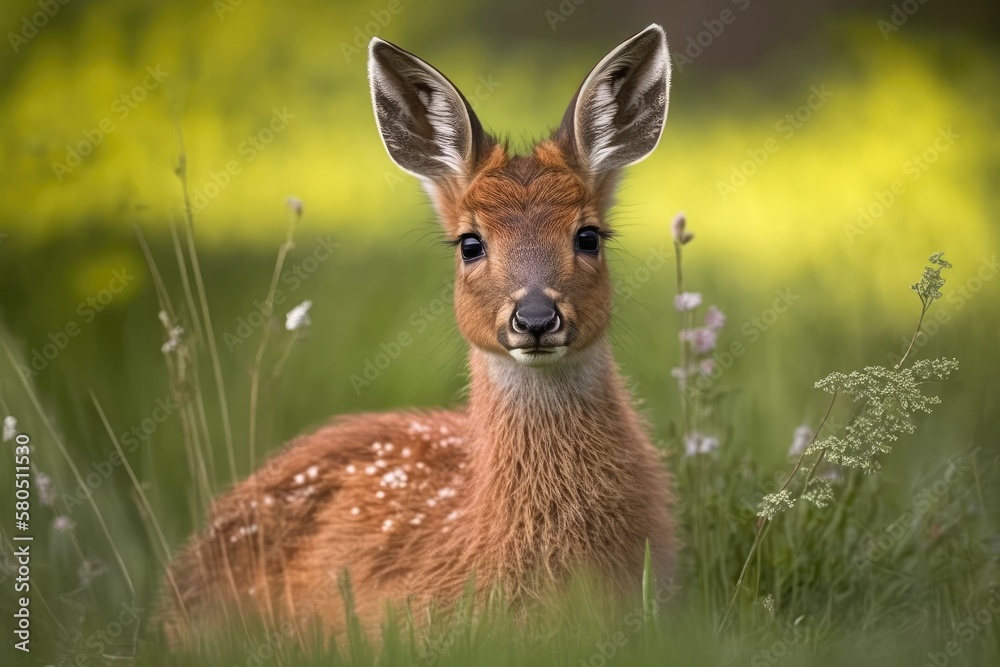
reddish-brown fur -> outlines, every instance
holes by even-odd
[[[470,344],[471,383],[468,407],[454,411],[404,412],[347,416],[293,442],[216,502],[204,530],[173,560],[165,586],[160,618],[171,639],[180,640],[210,615],[261,614],[266,621],[319,619],[329,634],[343,629],[343,602],[328,582],[346,567],[350,571],[358,613],[368,628],[375,627],[386,603],[452,603],[473,574],[480,592],[499,585],[514,603],[528,601],[580,569],[597,574],[617,593],[635,592],[641,584],[645,541],[649,538],[658,576],[672,575],[675,548],[668,479],[621,379],[605,336],[610,317],[612,288],[604,253],[586,258],[573,251],[572,236],[584,225],[605,229],[612,177],[597,178],[575,164],[570,138],[561,131],[525,156],[509,156],[506,149],[487,137],[474,170],[466,177],[436,182],[435,204],[449,237],[475,231],[489,243],[489,259],[469,265],[456,256],[455,307],[459,329]],[[496,336],[528,282],[544,286],[573,331],[570,351],[556,364],[535,369],[514,363]]]

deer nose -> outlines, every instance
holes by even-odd
[[[552,333],[558,331],[562,323],[554,303],[546,297],[539,295],[530,295],[517,305],[511,321],[511,326],[514,331],[521,334],[529,333],[537,338],[546,333]]]

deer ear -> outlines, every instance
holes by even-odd
[[[566,113],[560,132],[567,139],[571,137],[571,147],[582,166],[594,173],[601,173],[619,169],[637,163],[649,155],[658,144],[667,115],[670,78],[670,67],[666,37],[660,25],[653,24],[614,49],[599,62],[586,78]]]
[[[435,180],[468,173],[475,159],[478,145],[485,135],[480,124],[463,96],[449,80],[429,64],[397,46],[374,37],[370,42],[368,68],[374,112],[379,131],[389,155],[399,167],[419,177]]]

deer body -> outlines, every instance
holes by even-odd
[[[295,441],[215,503],[207,527],[171,563],[159,615],[171,639],[180,640],[207,614],[250,613],[298,621],[317,619],[331,635],[344,627],[344,604],[331,580],[346,568],[350,572],[358,613],[367,626],[376,626],[386,603],[448,604],[457,598],[473,575],[480,592],[499,586],[512,601],[528,601],[580,570],[594,574],[620,595],[635,592],[641,584],[645,543],[649,538],[658,576],[671,577],[675,548],[667,476],[624,387],[605,335],[610,316],[611,290],[602,241],[611,233],[604,218],[618,171],[648,154],[658,142],[666,112],[669,69],[663,30],[654,25],[614,49],[587,77],[558,131],[526,156],[513,156],[484,132],[462,95],[435,69],[392,44],[373,39],[369,64],[376,118],[390,157],[423,180],[456,250],[456,314],[459,328],[470,344],[469,406],[463,410],[369,414],[346,417]]]

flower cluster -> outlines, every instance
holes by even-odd
[[[924,396],[920,388],[928,381],[945,379],[959,367],[956,359],[917,360],[911,367],[899,370],[873,366],[847,374],[835,372],[816,383],[816,387],[830,393],[844,394],[853,398],[861,407],[846,426],[842,437],[832,435],[811,445],[810,451],[826,451],[827,460],[846,466],[858,468],[869,474],[880,470],[880,457],[888,453],[900,433],[911,433],[916,429],[911,416],[917,412],[931,413],[931,406],[941,403],[938,396]]]
[[[940,290],[945,285],[945,280],[941,275],[941,269],[952,268],[951,264],[942,258],[944,253],[938,252],[930,256],[928,261],[934,266],[925,267],[921,280],[910,287],[917,294],[926,310],[934,300],[941,298],[942,294]]]
[[[677,264],[677,291],[674,301],[674,307],[679,314],[681,323],[679,332],[680,350],[680,364],[671,370],[671,374],[677,381],[680,389],[684,420],[682,433],[685,455],[690,457],[700,454],[710,454],[719,448],[719,438],[702,433],[699,429],[699,422],[702,416],[707,414],[708,397],[695,389],[692,378],[711,375],[715,370],[715,361],[712,355],[716,347],[719,333],[725,324],[726,317],[714,304],[706,309],[700,326],[695,325],[696,311],[704,304],[701,293],[684,291],[682,248],[694,239],[694,235],[686,229],[686,219],[683,213],[678,213],[672,223],[672,233]]]
[[[677,379],[680,389],[685,392],[689,378],[699,374],[709,375],[715,371],[715,362],[712,356],[717,344],[718,336],[726,320],[725,315],[714,305],[706,309],[701,326],[682,328],[679,333],[680,342],[684,348],[682,358],[686,360],[686,365],[671,369],[671,375]],[[675,305],[678,311],[683,312],[692,311],[701,304],[701,295],[696,293],[682,293],[675,298]]]
[[[781,490],[774,493],[764,495],[758,515],[768,520],[772,520],[778,515],[794,506],[795,500],[788,490]]]

